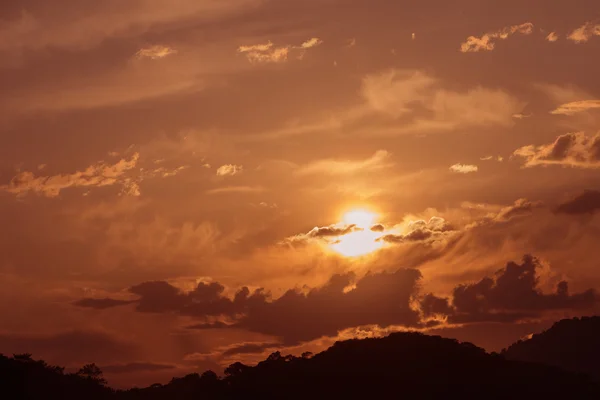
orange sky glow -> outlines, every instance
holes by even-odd
[[[209,369],[220,371],[232,361],[255,362],[276,350],[294,354],[322,350],[341,338],[377,336],[408,328],[470,341],[489,350],[499,350],[519,338],[550,326],[557,319],[600,312],[600,271],[597,253],[600,231],[600,2],[593,0],[414,1],[354,0],[138,0],[134,1],[24,0],[0,3],[0,320],[0,354],[25,352],[71,369],[92,361],[105,369],[110,385],[125,387],[168,381],[172,376]]]

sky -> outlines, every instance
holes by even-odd
[[[232,362],[255,363],[277,349],[285,353],[319,352],[342,338],[379,336],[406,328],[469,341],[494,352],[563,318],[599,312],[600,164],[600,5],[596,0],[408,1],[360,0],[55,0],[21,0],[0,3],[0,353],[26,353],[72,369],[93,361],[101,367],[112,386],[127,387],[168,381],[173,376],[210,369],[220,372]]]

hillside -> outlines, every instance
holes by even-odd
[[[516,342],[501,353],[508,359],[534,362],[557,366],[568,370],[590,374],[600,380],[600,317],[585,317],[558,321],[549,329],[539,334],[535,334],[528,340]]]
[[[409,398],[440,398],[449,396],[460,396],[464,398],[530,398],[531,393],[541,396],[566,396],[579,399],[600,398],[600,387],[584,375],[571,373],[550,366],[507,360],[497,354],[488,354],[482,349],[468,343],[415,333],[396,333],[384,338],[342,341],[318,355],[300,357],[286,356],[276,353],[254,367],[236,363],[227,368],[225,378],[220,378],[210,371],[201,375],[191,374],[182,378],[174,378],[168,385],[153,385],[147,388],[124,391],[114,391],[104,387],[101,375],[93,367],[77,374],[66,374],[60,369],[26,357],[0,358],[0,382],[3,393],[13,393],[12,399],[44,399],[48,398],[73,399],[120,399],[124,400],[145,399],[236,399],[240,398],[289,399],[375,398],[385,396]]]

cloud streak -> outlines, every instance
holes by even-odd
[[[480,37],[472,36],[468,37],[466,41],[461,44],[460,51],[464,53],[484,51],[491,51],[495,49],[496,41],[499,40],[504,40],[515,34],[529,35],[533,33],[534,25],[530,21],[519,25],[515,25],[503,28],[497,31],[486,33]]]
[[[453,172],[458,173],[464,174],[473,173],[478,171],[478,166],[474,165],[462,164],[458,163],[451,166],[450,166],[449,170]]]
[[[21,172],[11,179],[9,184],[0,186],[0,189],[18,196],[23,196],[29,192],[48,197],[57,197],[63,189],[75,187],[98,187],[111,186],[117,184],[123,185],[125,189],[133,189],[137,194],[137,189],[131,185],[135,185],[135,183],[125,178],[125,174],[135,168],[139,159],[139,153],[134,153],[130,159],[122,159],[113,164],[102,162],[89,166],[85,170],[67,174],[48,176],[37,176],[32,172],[27,171]]]

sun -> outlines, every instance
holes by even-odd
[[[364,209],[356,209],[347,212],[343,215],[342,220],[344,224],[351,225],[355,225],[360,228],[370,228],[375,222],[377,218],[376,214],[368,210]]]
[[[375,251],[383,247],[384,242],[376,240],[382,236],[382,232],[375,232],[370,229],[377,221],[378,215],[375,213],[366,209],[353,209],[342,215],[342,223],[345,225],[354,225],[356,230],[340,237],[335,241],[329,245],[332,250],[346,257],[357,257],[366,255]]]

